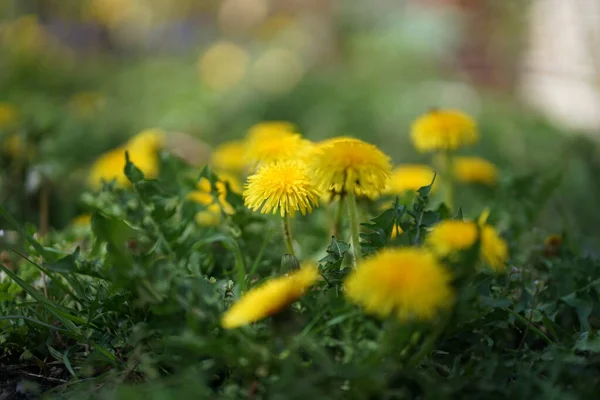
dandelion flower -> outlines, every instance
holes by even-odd
[[[262,136],[276,135],[283,132],[296,133],[296,129],[295,125],[289,122],[285,121],[264,121],[254,125],[249,129],[247,134],[249,139],[253,139]]]
[[[402,194],[408,191],[416,191],[422,187],[432,184],[435,173],[435,171],[426,165],[409,164],[399,166],[392,170],[391,177],[388,184],[387,192],[393,194]],[[437,186],[437,179],[434,183],[432,190]]]
[[[238,194],[242,195],[242,184],[240,180],[237,175],[226,172],[218,172],[217,174],[219,181],[223,183],[223,188],[226,190],[224,183],[228,183],[229,187],[232,192]]]
[[[229,171],[235,173],[240,173],[244,171],[247,165],[245,158],[245,145],[243,141],[230,141],[222,144],[216,148],[211,157],[211,164],[216,170]]]
[[[261,166],[257,172],[249,177],[243,193],[245,205],[254,211],[259,211],[264,214],[279,212],[281,216],[288,215],[293,217],[296,211],[300,211],[304,216],[307,212],[311,212],[313,207],[317,206],[320,194],[312,182],[308,168],[305,163],[295,160],[286,160]]]
[[[400,320],[416,319],[425,320],[433,318],[439,310],[449,307],[453,304],[454,297],[451,285],[451,275],[430,251],[416,248],[399,248],[397,249],[386,249],[361,263],[348,277],[345,282],[346,294],[351,301],[362,306],[366,312],[384,318],[394,313]]]
[[[558,247],[562,245],[563,239],[561,235],[549,235],[544,241],[544,245],[547,246],[554,247]]]
[[[399,224],[395,224],[392,231],[391,235],[391,239],[394,239],[399,236],[404,232],[402,228]]]
[[[91,223],[92,215],[91,213],[84,213],[86,214],[81,214],[72,219],[71,224],[74,227],[80,228],[84,228],[89,227]]]
[[[311,154],[312,144],[295,131],[292,124],[284,122],[266,122],[255,125],[251,128],[247,137],[245,159],[253,168],[262,163],[267,163],[289,159],[306,159]]]
[[[8,155],[14,159],[20,158],[26,160],[32,160],[35,156],[37,152],[35,146],[31,145],[18,134],[14,132],[6,137],[2,144],[2,152]]]
[[[466,183],[478,183],[491,186],[495,185],[498,180],[498,171],[494,164],[482,158],[476,157],[456,157],[453,161],[454,176],[458,181]]]
[[[508,248],[506,243],[498,234],[495,228],[489,225],[478,224],[469,221],[447,220],[439,223],[429,232],[425,243],[437,254],[442,257],[450,256],[457,252],[463,251],[470,248],[474,245],[478,238],[479,233],[481,232],[480,254],[485,263],[496,272],[503,272],[508,258]]]
[[[457,220],[446,220],[436,225],[428,234],[426,242],[434,249],[436,253],[442,256],[446,256],[454,252],[463,251],[471,247],[476,242],[478,234],[478,229],[476,224],[472,222]]]
[[[317,281],[319,277],[318,270],[315,264],[309,264],[285,276],[270,279],[264,283],[250,290],[223,315],[221,323],[224,328],[229,329],[236,328],[262,319],[273,315],[281,311],[295,302]]]
[[[422,152],[437,151],[446,151],[455,150],[461,146],[473,144],[478,140],[478,135],[475,122],[471,117],[457,110],[433,110],[417,119],[412,125],[411,134],[413,143],[417,149]]]
[[[139,133],[129,140],[126,146],[132,149],[130,151],[137,151],[135,150],[146,151],[157,151],[164,146],[165,140],[165,134],[162,130],[156,129],[148,129]]]
[[[116,185],[120,187],[125,187],[129,185],[129,181],[125,175],[124,170],[126,164],[125,153],[129,152],[130,159],[144,174],[145,178],[154,178],[158,175],[159,165],[158,151],[162,146],[164,142],[164,134],[158,130],[145,130],[134,137],[124,145],[115,149],[109,151],[101,155],[92,165],[88,179],[91,186],[95,189],[99,189],[103,182],[115,181]]]
[[[481,248],[482,257],[487,264],[491,268],[497,273],[501,273],[505,271],[508,258],[508,248],[507,244],[498,234],[495,228],[489,225],[485,225],[482,229],[481,238],[482,243]]]
[[[206,209],[199,212],[195,216],[195,220],[198,225],[207,227],[210,226],[218,226],[221,221],[221,209],[218,203],[211,203]]]
[[[187,197],[190,200],[202,205],[206,206],[206,210],[201,211],[196,215],[195,219],[198,224],[204,226],[217,226],[221,220],[221,210],[230,215],[235,214],[235,210],[227,200],[227,188],[225,184],[227,181],[232,192],[241,194],[241,186],[236,177],[221,174],[218,176],[219,180],[215,184],[215,191],[213,191],[210,182],[207,178],[201,178],[197,184],[197,189],[189,193]]]
[[[17,109],[13,106],[7,103],[0,103],[0,132],[6,130],[10,129],[16,125],[18,121],[18,113]]]
[[[391,169],[390,159],[375,146],[357,139],[347,138],[340,138],[330,140],[320,145],[315,153],[312,168],[318,185],[321,190],[335,194],[343,194],[352,192],[358,196],[366,196],[370,198],[375,198],[386,188]]]

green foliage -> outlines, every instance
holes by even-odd
[[[600,272],[597,201],[599,196],[597,144],[587,139],[562,137],[559,130],[521,108],[482,96],[478,121],[484,140],[473,151],[494,161],[503,169],[498,188],[461,187],[457,194],[458,211],[437,202],[430,185],[396,199],[385,211],[369,200],[359,198],[362,226],[361,245],[365,258],[388,246],[422,246],[431,226],[446,219],[471,219],[487,206],[491,209],[490,221],[509,243],[511,258],[504,276],[480,269],[480,243],[447,262],[458,298],[450,312],[426,323],[376,320],[345,300],[343,282],[352,270],[349,236],[343,228],[331,237],[326,206],[292,222],[301,261],[317,260],[322,278],[300,301],[274,317],[232,331],[221,328],[221,315],[248,290],[287,270],[281,267],[284,250],[278,219],[252,213],[243,206],[243,199],[209,167],[195,168],[169,152],[160,152],[160,176],[148,180],[127,156],[124,172],[132,185],[125,189],[107,181],[101,191],[89,193],[85,181],[91,159],[151,126],[188,132],[215,144],[240,135],[254,122],[270,119],[292,120],[311,140],[342,133],[365,135],[398,162],[421,162],[409,147],[405,128],[417,114],[441,101],[431,55],[450,45],[442,33],[434,41],[427,35],[395,36],[397,28],[424,21],[386,17],[385,26],[363,30],[343,24],[341,60],[332,68],[306,71],[303,81],[289,93],[267,96],[247,87],[218,95],[199,84],[193,57],[142,57],[128,50],[125,61],[102,57],[74,58],[74,63],[45,59],[10,59],[0,47],[0,100],[16,105],[21,119],[16,129],[0,128],[0,341],[0,399],[7,380],[31,394],[63,399],[282,398],[380,399],[594,398],[600,390]],[[209,207],[186,198],[201,178],[208,180],[213,201],[220,204],[218,184],[226,186],[225,200],[236,212],[228,215],[221,205],[218,225],[200,226],[194,217]],[[90,116],[75,115],[70,105],[73,94],[101,89],[107,104]],[[72,226],[67,223],[79,211],[92,213],[90,226]],[[25,151],[9,155],[4,146],[15,134]],[[49,203],[49,231],[41,232],[44,200]],[[558,243],[545,242],[547,235],[561,233]],[[403,232],[392,238],[397,225]]]
[[[320,262],[323,281],[284,315],[236,330],[222,330],[220,316],[240,294],[276,270],[284,246],[269,246],[270,240],[255,233],[271,229],[269,220],[248,213],[235,193],[227,192],[236,213],[214,228],[198,228],[190,214],[203,208],[187,201],[185,196],[194,185],[194,170],[179,164],[155,180],[147,180],[129,160],[125,168],[133,189],[123,190],[108,184],[99,195],[86,201],[93,214],[90,230],[51,233],[42,242],[0,208],[0,214],[20,236],[2,244],[12,252],[0,266],[11,282],[21,290],[1,298],[0,338],[2,363],[16,365],[23,371],[49,370],[59,364],[64,372],[56,379],[70,382],[56,385],[48,393],[57,398],[122,398],[127,399],[187,397],[260,398],[436,398],[527,397],[592,396],[600,387],[598,371],[600,313],[600,260],[575,253],[565,241],[552,249],[540,242],[536,246],[518,247],[527,235],[509,237],[514,263],[505,275],[494,276],[474,268],[478,262],[477,247],[450,263],[456,274],[457,302],[451,314],[430,324],[382,322],[367,317],[343,298],[343,280],[351,269],[346,260],[349,244],[333,236]],[[453,216],[443,204],[432,209],[428,186],[424,188],[405,206],[397,198],[391,207],[363,225],[362,245],[367,254],[389,245],[420,245],[432,225],[446,218],[463,218],[462,211]],[[26,264],[47,277],[45,287],[28,279]],[[507,231],[526,223],[532,214],[515,214]],[[208,179],[214,191],[218,178],[207,167],[195,176]],[[515,189],[533,197],[531,186],[516,184]],[[392,228],[399,223],[404,232],[391,241]],[[547,195],[542,183],[538,196]]]

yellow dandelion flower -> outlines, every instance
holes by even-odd
[[[471,117],[460,111],[454,110],[433,110],[417,119],[412,125],[411,134],[413,143],[418,150],[423,152],[434,151],[444,151],[455,150],[461,146],[473,144],[478,140],[478,134],[475,122]]]
[[[264,283],[250,290],[223,315],[221,323],[224,328],[229,329],[235,328],[260,320],[278,313],[298,300],[319,278],[318,270],[315,264],[309,264],[303,266],[298,270],[284,276],[270,279]]]
[[[426,165],[410,164],[397,166],[392,172],[391,175],[386,192],[393,194],[402,194],[408,191],[416,191],[422,187],[430,185],[433,181],[436,172],[430,167]],[[437,178],[432,188],[432,192],[437,187]]]
[[[243,141],[230,141],[222,144],[215,149],[211,158],[211,164],[216,170],[229,171],[237,173],[242,172],[246,169],[247,165],[245,158],[245,145]]]
[[[312,147],[312,143],[302,137],[299,133],[295,132],[293,124],[284,122],[266,122],[255,125],[251,128],[248,134],[246,145],[245,161],[254,167],[261,163],[266,163],[290,159],[305,159],[310,155]]]
[[[453,170],[454,176],[458,181],[466,183],[478,183],[492,186],[496,184],[498,180],[498,171],[495,165],[485,159],[477,157],[457,157],[453,159]]]
[[[205,226],[216,226],[220,224],[221,220],[221,209],[217,203],[213,203],[208,206],[207,209],[199,212],[195,215],[195,220],[198,225]]]
[[[558,247],[562,244],[563,240],[562,236],[560,235],[549,235],[544,241],[544,245],[547,246],[554,247]]]
[[[197,203],[207,206],[207,210],[201,211],[196,217],[196,221],[203,225],[217,225],[220,220],[221,209],[227,214],[231,215],[235,213],[234,209],[226,199],[227,195],[227,190],[225,182],[228,182],[233,192],[237,193],[241,193],[241,186],[237,178],[225,178],[220,174],[219,179],[215,184],[216,193],[218,202],[215,199],[210,182],[207,178],[201,178],[197,184],[197,190],[190,192],[187,196],[188,199]]]
[[[165,142],[165,132],[161,130],[157,129],[147,129],[139,133],[129,140],[126,146],[133,151],[137,150],[144,151],[150,150],[157,151],[164,146]]]
[[[391,170],[390,158],[382,152],[375,146],[357,139],[347,138],[331,139],[318,147],[314,155],[312,169],[319,187],[322,191],[337,194],[352,192],[358,196],[366,196],[370,198],[375,198],[386,188]]]
[[[280,212],[281,217],[287,214],[293,217],[296,211],[300,211],[304,215],[318,205],[320,194],[312,182],[307,165],[300,161],[294,160],[286,160],[261,166],[257,172],[249,177],[243,193],[245,205],[254,211],[259,211],[264,214]]]
[[[16,108],[10,104],[6,103],[0,103],[0,131],[7,130],[14,127],[18,122],[19,117],[18,116],[18,112]]]
[[[15,159],[20,158],[27,160],[31,160],[35,158],[37,152],[35,146],[28,143],[18,134],[14,133],[7,136],[2,144],[2,152],[8,154],[11,158]]]
[[[242,184],[238,176],[227,172],[222,172],[222,171],[217,173],[217,175],[220,181],[228,184],[232,192],[236,193],[237,194],[241,194],[242,192]]]
[[[427,236],[426,242],[435,252],[441,256],[446,256],[458,251],[463,251],[469,249],[476,242],[478,235],[478,228],[476,224],[470,221],[452,220],[445,220],[434,226]]]
[[[451,285],[451,275],[430,251],[416,248],[397,248],[395,249],[386,249],[361,263],[348,277],[345,282],[346,294],[351,301],[358,304],[364,308],[366,312],[384,318],[394,313],[400,320],[415,319],[425,320],[433,318],[439,310],[450,307],[455,299]]]
[[[118,187],[124,187],[129,185],[129,182],[124,173],[124,168],[126,164],[125,157],[126,148],[120,147],[103,154],[96,159],[91,167],[88,179],[90,186],[95,189],[101,188],[103,182],[109,182],[114,181]],[[132,161],[137,165],[137,160]]]
[[[439,223],[429,232],[425,243],[437,254],[442,257],[450,256],[457,252],[467,250],[475,244],[481,231],[480,254],[486,264],[496,272],[503,272],[505,268],[508,257],[508,247],[506,243],[498,234],[495,228],[489,225],[478,224],[470,221],[447,220]]]
[[[72,219],[71,224],[73,226],[79,228],[85,228],[90,226],[92,217],[92,214],[88,213],[84,213],[86,214],[81,214]]]
[[[395,224],[392,231],[391,235],[391,239],[393,240],[404,232],[402,228],[399,224]]]
[[[130,159],[144,174],[145,178],[154,178],[158,175],[159,167],[159,162],[158,151],[164,143],[164,134],[158,130],[146,130],[135,136],[123,146],[116,148],[105,153],[96,159],[91,168],[88,180],[93,189],[98,189],[102,186],[102,182],[106,182],[115,181],[116,185],[120,187],[125,187],[130,184],[124,172],[124,168],[126,164],[125,157],[125,153],[129,152]]]
[[[284,121],[265,121],[256,124],[251,127],[248,131],[247,135],[248,139],[252,140],[261,136],[266,135],[264,136],[276,135],[282,132],[297,133],[296,126],[290,122]]]
[[[495,228],[489,225],[482,226],[481,239],[481,253],[484,260],[495,272],[500,273],[504,272],[506,268],[506,264],[509,256],[507,243],[499,236]]]

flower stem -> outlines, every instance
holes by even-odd
[[[295,252],[293,246],[293,242],[291,232],[290,219],[288,214],[286,213],[283,217],[283,225],[284,239],[287,251],[287,253],[293,256],[295,256]]]
[[[350,223],[352,244],[354,256],[353,262],[353,266],[356,267],[362,256],[359,239],[359,228],[358,213],[355,194],[351,190],[346,195],[348,212]]]
[[[344,197],[340,196],[335,212],[335,215],[331,232],[331,236],[336,236],[334,237],[339,238],[341,233],[342,218],[343,214]]]
[[[436,327],[425,340],[421,346],[418,352],[411,357],[409,361],[410,364],[415,366],[419,364],[423,358],[427,356],[433,349],[434,346],[446,327],[452,316],[452,311],[450,311],[443,315],[441,320]]]
[[[443,179],[445,187],[445,202],[450,210],[454,210],[454,187],[453,164],[453,156],[450,151],[446,151],[443,155],[444,169],[444,179]]]

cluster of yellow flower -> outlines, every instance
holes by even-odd
[[[483,215],[479,222],[450,220],[441,222],[429,231],[423,247],[386,248],[363,262],[359,242],[359,225],[356,201],[357,196],[374,199],[384,193],[404,193],[432,183],[435,172],[427,166],[417,165],[401,166],[392,171],[389,157],[375,146],[354,138],[340,137],[314,144],[302,138],[289,123],[270,122],[253,126],[245,142],[228,143],[215,152],[213,166],[250,171],[243,193],[245,206],[262,213],[278,213],[284,218],[284,232],[288,253],[294,254],[288,220],[298,211],[305,215],[318,205],[319,199],[346,201],[351,231],[355,266],[344,285],[347,298],[364,308],[366,312],[384,317],[394,314],[401,319],[428,319],[453,304],[452,274],[444,264],[444,260],[452,260],[458,253],[479,244],[481,259],[495,272],[503,272],[508,258],[507,245],[492,226],[486,224],[487,214]],[[459,146],[474,143],[478,137],[474,121],[465,114],[455,111],[435,110],[415,121],[412,131],[412,139],[418,150],[439,152],[450,169],[444,170],[444,177],[452,183],[453,178],[466,182],[495,183],[497,173],[495,167],[484,160],[473,158],[453,159],[452,154]],[[273,315],[297,300],[318,280],[318,268],[311,264],[282,277],[274,278],[246,293],[223,317],[224,328],[234,328]],[[399,226],[392,234],[402,234]]]
[[[349,137],[338,137],[314,143],[304,138],[291,123],[283,122],[263,122],[252,127],[244,140],[224,143],[214,151],[210,162],[220,179],[213,188],[208,178],[200,179],[195,190],[186,197],[207,207],[195,218],[200,225],[219,225],[222,215],[231,215],[236,211],[227,201],[227,189],[242,195],[247,208],[266,214],[278,214],[283,218],[284,235],[288,253],[295,257],[294,245],[291,235],[290,220],[298,211],[304,215],[311,212],[321,201],[346,203],[351,234],[354,268],[344,284],[346,296],[369,313],[384,317],[394,313],[400,319],[428,319],[453,304],[452,274],[444,264],[444,260],[453,260],[458,252],[468,250],[478,243],[482,260],[494,271],[503,272],[508,258],[507,245],[491,225],[486,224],[487,214],[478,222],[450,220],[444,221],[433,227],[428,233],[423,247],[387,248],[363,261],[360,249],[357,197],[376,199],[383,194],[402,194],[432,184],[436,171],[427,165],[401,165],[392,170],[390,158],[374,145]],[[461,146],[473,143],[479,138],[474,121],[464,113],[448,110],[435,110],[414,121],[411,135],[416,149],[426,152],[435,152],[442,162],[441,175],[446,184],[451,186],[454,180],[492,184],[497,180],[497,171],[491,163],[475,157],[453,157],[454,151]],[[234,328],[273,315],[299,299],[320,278],[316,264],[305,264],[300,270],[272,279],[248,291],[223,317],[223,327]],[[90,170],[90,185],[97,189],[103,181],[115,181],[117,185],[127,186],[128,182],[123,172],[125,151],[146,176],[155,177],[158,172],[158,151],[164,144],[165,134],[157,130],[148,130],[139,134],[124,145],[101,156]],[[393,237],[403,233],[398,225],[392,233]],[[242,191],[241,179],[247,175],[246,183]]]

